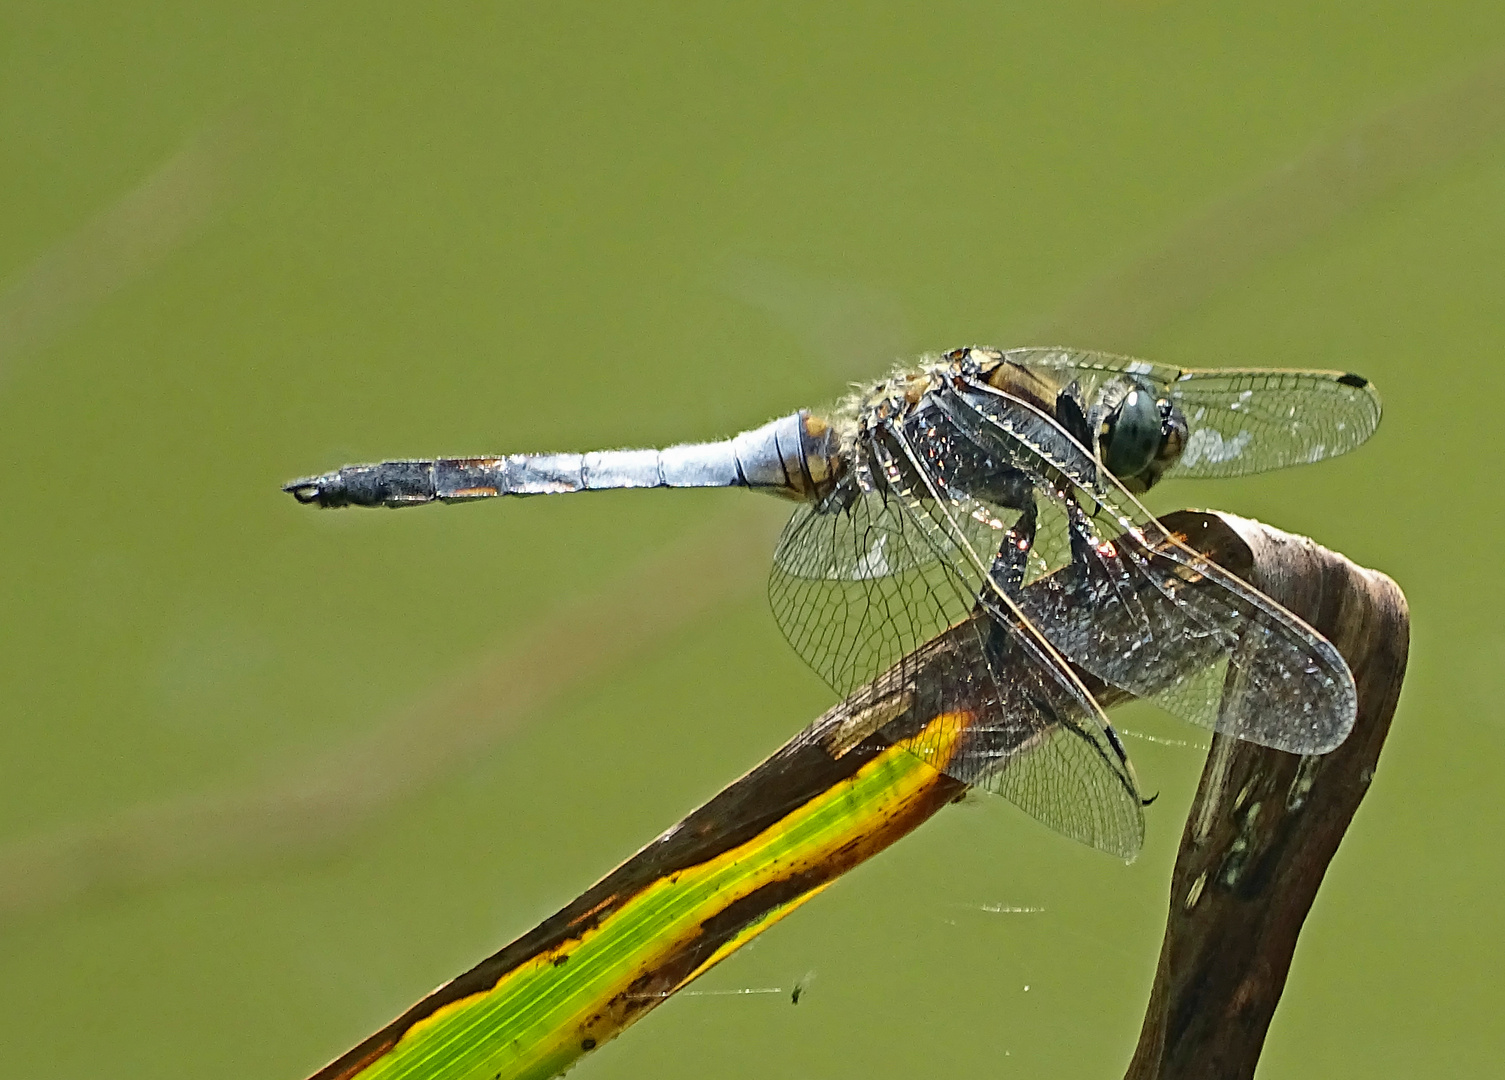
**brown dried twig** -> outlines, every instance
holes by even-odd
[[[1252,1076],[1287,976],[1299,933],[1328,866],[1370,782],[1398,700],[1408,652],[1409,620],[1405,598],[1393,580],[1300,537],[1230,515],[1208,514],[1188,536],[1194,547],[1221,552],[1217,559],[1314,626],[1337,646],[1354,673],[1358,694],[1358,721],[1345,743],[1324,757],[1302,757],[1216,735],[1185,828],[1173,875],[1167,928],[1145,1021],[1126,1080],[1235,1080]]]

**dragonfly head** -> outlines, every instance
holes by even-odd
[[[1135,379],[1114,379],[1103,388],[1095,413],[1096,449],[1104,467],[1133,492],[1140,493],[1153,486],[1181,455],[1187,436],[1187,425],[1184,417],[1171,400],[1159,396]]]

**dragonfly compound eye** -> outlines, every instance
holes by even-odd
[[[1142,389],[1134,388],[1129,390],[1121,400],[1103,419],[1100,430],[1099,446],[1102,462],[1109,472],[1121,479],[1136,477],[1150,466],[1160,448],[1162,439],[1162,419],[1160,407],[1154,397]]]

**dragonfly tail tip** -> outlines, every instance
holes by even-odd
[[[292,481],[282,486],[282,490],[290,494],[300,503],[305,505],[315,503],[322,505],[329,505],[327,497],[328,493],[327,477],[310,477]]]

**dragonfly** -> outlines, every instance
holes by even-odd
[[[902,715],[926,719],[908,749],[958,781],[1003,795],[1056,831],[1129,860],[1144,842],[1143,800],[1128,754],[1092,690],[1115,687],[1202,727],[1291,753],[1316,755],[1339,746],[1355,722],[1353,677],[1335,647],[1305,622],[1168,531],[1137,498],[1164,478],[1233,476],[1319,461],[1352,450],[1374,433],[1381,415],[1380,396],[1365,378],[1346,372],[1261,369],[1179,369],[1097,351],[971,346],[924,358],[852,393],[830,411],[801,410],[724,440],[651,449],[402,460],[344,467],[284,486],[299,502],[324,507],[394,507],[621,488],[744,487],[798,502],[776,545],[768,590],[774,617],[794,649],[843,699],[837,719],[812,727],[831,754],[844,754]]]

